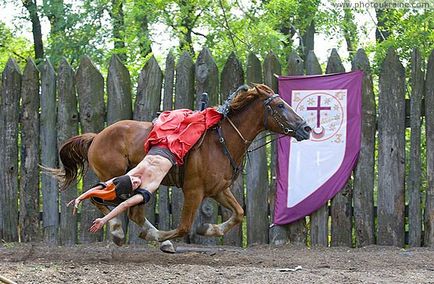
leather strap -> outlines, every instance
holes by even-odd
[[[235,180],[241,171],[242,170],[242,166],[239,166],[235,161],[231,155],[228,149],[224,138],[223,135],[222,129],[220,123],[216,128],[220,144],[222,145],[223,151],[223,152],[228,158],[232,167],[233,173],[233,180]]]

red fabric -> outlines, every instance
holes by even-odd
[[[213,108],[207,108],[202,111],[194,111],[187,109],[181,109],[170,111],[166,111],[160,114],[160,115],[154,123],[153,127],[144,145],[146,154],[152,146],[164,147],[170,150],[175,155],[178,165],[182,165],[184,157],[187,153],[195,144],[206,130],[221,121],[222,115]]]

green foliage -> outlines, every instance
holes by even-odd
[[[219,68],[221,69],[230,53],[234,51],[242,62],[246,62],[246,58],[249,52],[254,52],[262,59],[270,50],[274,50],[283,60],[291,49],[286,37],[274,27],[274,23],[265,19],[270,15],[265,15],[260,6],[253,2],[252,6],[247,11],[234,7],[222,2],[220,7],[215,7],[215,11],[211,14],[207,20],[210,32],[205,43],[211,50]],[[243,14],[238,16],[234,13],[237,9],[242,11]]]
[[[106,13],[107,1],[103,0],[93,1],[87,0],[80,6],[56,2],[52,3],[50,9],[46,7],[42,10],[42,15],[48,17],[62,10],[62,14],[55,15],[55,17],[63,17],[60,26],[55,31],[52,23],[51,30],[46,45],[46,54],[51,60],[55,66],[64,55],[74,67],[78,65],[80,57],[84,55],[90,56],[95,63],[99,65],[106,62],[107,56],[107,47],[109,39],[108,34],[110,28],[107,23],[108,19]],[[54,7],[57,5],[63,5],[64,10]]]
[[[9,58],[14,58],[21,67],[23,67],[27,58],[34,57],[32,43],[23,37],[18,37],[7,27],[5,23],[0,21],[0,70],[3,70]]]
[[[388,47],[394,47],[402,62],[406,65],[411,59],[411,53],[414,48],[418,48],[420,51],[423,58],[427,58],[434,47],[434,11],[430,10],[416,9],[418,10],[404,9],[397,10],[385,10],[385,28],[388,33],[389,31],[389,36],[371,48],[375,51],[374,70],[378,71],[379,66],[385,57]]]

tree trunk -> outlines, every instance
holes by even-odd
[[[345,10],[344,8],[344,20],[343,18],[344,23],[342,26],[343,33],[347,46],[347,51],[349,52],[350,60],[352,60],[354,56],[354,54],[357,48],[358,39],[357,36],[357,27],[354,21],[354,14],[353,14],[351,9],[346,8]]]
[[[38,61],[42,60],[44,56],[44,51],[42,38],[42,34],[40,20],[37,12],[37,8],[36,1],[30,0],[26,0],[28,1],[23,1],[23,5],[27,10],[29,13],[30,19],[32,23],[32,32],[33,36],[34,44],[35,59]]]
[[[390,34],[390,32],[386,26],[386,25],[388,18],[388,11],[383,9],[375,9],[377,21],[376,34],[376,41],[380,43],[388,38]]]
[[[315,24],[313,20],[312,20],[309,26],[306,30],[301,39],[302,43],[303,44],[300,44],[302,51],[303,60],[305,60],[306,59],[309,52],[314,50],[314,40],[315,28]]]
[[[137,1],[134,1],[134,9],[135,11],[139,11],[141,12],[136,12],[135,17],[135,21],[139,26],[139,31],[137,35],[136,35],[139,41],[140,53],[143,58],[144,58],[152,51],[151,48],[151,43],[149,35],[149,21],[147,15],[148,9],[141,3]]]
[[[125,26],[124,21],[123,0],[112,0],[111,19],[113,27],[112,34],[112,38],[114,42],[114,48],[120,59],[124,62],[127,58],[125,51],[125,43],[124,30]]]

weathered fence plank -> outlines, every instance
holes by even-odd
[[[56,107],[56,74],[51,62],[48,60],[41,65],[41,92],[40,105],[41,109],[40,124],[41,165],[52,168],[57,167],[57,143],[56,122],[57,118]],[[51,244],[58,244],[58,238],[59,220],[58,187],[57,180],[51,176],[45,174],[41,176],[41,186],[43,205],[43,226],[44,242]]]
[[[379,101],[378,138],[379,136],[378,156],[378,244],[385,245],[404,246],[404,187],[405,165],[405,71],[394,50],[389,48],[386,57],[381,66],[379,81],[379,88],[380,92]]]
[[[175,89],[175,109],[183,108],[194,109],[194,64],[192,60],[190,55],[185,51],[181,56],[176,66]],[[172,196],[172,228],[177,228],[180,222],[181,212],[183,204],[184,197],[181,189],[172,186],[171,198]]]
[[[327,203],[311,215],[310,219],[311,239],[311,245],[314,246],[314,245],[327,246],[328,244],[328,205]],[[322,74],[322,70],[320,65],[314,52],[310,51],[307,56],[306,63],[306,75],[315,75]]]
[[[219,95],[218,90],[219,86],[218,77],[218,70],[215,62],[208,48],[204,48],[200,53],[196,61],[195,74],[196,86],[195,84],[196,92],[196,109],[201,109],[200,101],[202,93],[207,93],[209,98],[208,106],[218,105],[219,99]],[[196,227],[205,223],[215,224],[217,222],[218,210],[217,204],[214,199],[205,198],[197,211],[197,215],[190,232],[190,242],[202,244],[215,245],[217,242],[217,238],[205,237],[196,234]]]
[[[288,236],[291,243],[303,244],[307,244],[307,235],[306,218],[301,218],[301,219],[291,223],[287,228],[288,232]],[[296,52],[292,52],[289,57],[288,62],[288,75],[304,75],[304,61]]]
[[[20,231],[20,237],[22,242],[41,241],[41,235],[39,223],[39,139],[34,139],[39,137],[39,72],[34,61],[29,59],[26,64],[22,78],[20,119],[21,125],[21,146],[20,181],[20,213],[19,217]]]
[[[244,72],[241,64],[233,51],[229,56],[227,60],[221,73],[220,92],[221,90],[222,100],[226,100],[227,96],[237,89],[238,87],[244,83]],[[242,224],[234,228],[224,236],[223,240],[223,244],[227,245],[240,246],[242,245]],[[244,175],[240,174],[232,186],[231,190],[237,200],[242,207],[244,207],[244,189],[243,176]],[[222,207],[222,218],[224,222],[231,216],[231,211],[227,209]]]
[[[275,74],[280,75],[281,73],[281,65],[277,57],[273,52],[269,52],[265,58],[263,64],[263,70],[264,84],[265,84],[272,88],[275,93],[278,93],[278,83]],[[274,219],[274,208],[276,193],[276,166],[277,160],[276,142],[272,142],[270,146],[270,166],[269,195],[267,199],[269,200],[269,210],[272,222]],[[274,225],[269,230],[269,243],[275,245],[283,245],[288,241],[288,237],[287,226],[282,226]],[[270,139],[275,138],[274,134]]]
[[[268,204],[267,200],[268,194],[268,170],[267,163],[266,148],[263,147],[249,154],[246,165],[246,199],[247,239],[248,245],[259,244],[264,244],[268,243],[268,229],[269,225],[268,214]],[[263,83],[261,63],[254,53],[249,53],[247,60],[247,64],[246,81],[249,83]],[[265,143],[266,139],[264,138],[265,132],[259,135],[253,142],[249,149],[253,149]]]
[[[171,52],[167,55],[166,60],[164,83],[163,106],[163,111],[172,110],[173,106],[173,96],[174,82],[175,60],[173,55]],[[170,202],[169,187],[161,185],[158,190],[158,211],[159,215],[158,222],[158,228],[161,230],[170,230]]]
[[[353,70],[362,70],[364,73],[362,87],[362,122],[361,145],[361,149],[354,174],[353,203],[354,201],[354,219],[356,242],[356,246],[361,247],[375,243],[374,224],[374,185],[375,151],[376,129],[376,111],[375,98],[373,88],[372,76],[369,61],[363,49],[359,49],[356,54],[353,63]]]
[[[417,49],[414,49],[412,54],[411,71],[411,84],[410,123],[411,127],[410,154],[410,170],[408,180],[408,192],[409,202],[408,200],[409,212],[408,220],[409,226],[409,246],[421,246],[422,226],[421,197],[420,191],[421,187],[421,168],[422,164],[421,159],[421,124],[422,100],[424,89],[424,73],[422,70],[423,62],[420,53]]]
[[[163,76],[162,72],[154,56],[152,56],[145,65],[141,71],[138,83],[135,105],[133,116],[134,120],[145,121],[151,121],[156,117],[160,107]],[[155,196],[145,205],[145,217],[154,225],[156,220],[155,212],[156,200]],[[145,242],[138,237],[141,230],[138,227],[135,223],[130,222],[129,227],[130,231],[129,236],[129,242],[138,244]]]
[[[201,97],[202,93],[208,93],[209,99],[208,106],[214,106],[218,105],[220,101],[219,96],[219,90],[218,71],[217,66],[208,48],[204,48],[200,53],[197,59],[195,67],[196,93],[196,109],[199,109],[199,104]]]
[[[425,86],[426,130],[426,146],[427,168],[428,187],[426,190],[426,198],[424,222],[424,246],[434,247],[434,112],[432,111],[434,104],[434,49],[430,55],[428,62],[427,69]]]
[[[2,108],[3,118],[2,122],[3,126],[3,136],[1,138],[3,141],[1,150],[2,152],[3,174],[2,178],[3,182],[3,187],[1,188],[0,203],[0,207],[2,207],[2,233],[0,237],[7,242],[18,241],[18,233],[17,229],[18,221],[18,136],[19,104],[21,92],[21,84],[22,76],[18,66],[13,59],[9,59],[2,74]]]
[[[78,119],[77,98],[75,86],[75,80],[74,71],[65,58],[63,58],[60,63],[58,70],[57,83],[58,104],[57,119],[57,144],[59,149],[66,140],[78,134]],[[76,197],[78,193],[76,184],[72,184],[64,191],[60,193],[60,211],[61,209],[60,221],[59,240],[61,245],[72,245],[77,243],[77,216],[72,214],[72,209],[66,206],[68,202]]]
[[[352,183],[350,179],[342,190],[336,194],[334,198],[331,201],[331,246],[345,246],[352,247]],[[336,49],[332,49],[332,51],[327,64],[326,71],[327,74],[346,72],[338,53]]]
[[[104,78],[91,61],[89,57],[83,56],[80,61],[79,67],[76,73],[76,87],[79,103],[79,108],[81,128],[82,133],[92,132],[96,133],[100,131],[104,128],[104,120],[105,116],[104,105]],[[97,208],[88,201],[84,201],[81,212],[85,214],[81,214],[80,231],[80,243],[90,243],[103,240],[103,231],[95,234],[88,231],[94,219],[100,217],[101,214]],[[87,190],[98,181],[95,175],[92,171],[88,171],[86,175],[83,179],[83,190]]]
[[[107,125],[110,125],[120,120],[132,119],[132,107],[131,84],[130,74],[128,70],[117,55],[113,55],[111,58],[109,67],[108,71],[107,86]]]
[[[124,65],[118,55],[112,55],[109,65],[107,80],[107,108],[106,118],[107,126],[121,120],[132,119],[132,107],[131,84],[130,74],[128,70]],[[125,233],[127,232],[129,221],[127,217],[127,212],[123,212],[118,217],[122,222],[122,226]]]

